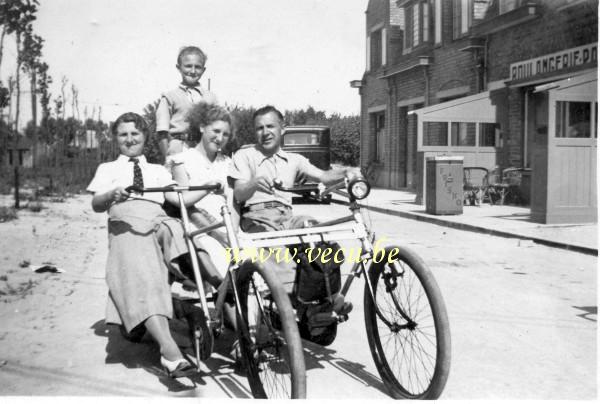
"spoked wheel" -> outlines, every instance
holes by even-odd
[[[377,369],[392,397],[397,398],[422,399],[437,399],[443,391],[449,373],[451,354],[450,332],[446,309],[438,286],[433,276],[420,257],[406,248],[387,247],[384,260],[379,263],[372,263],[368,275],[373,287],[374,301],[366,283],[364,302],[366,330],[370,347]],[[397,248],[398,254],[393,256],[392,264],[387,262],[391,251]]]
[[[266,270],[260,265],[248,264],[240,267],[236,282],[240,300],[241,313],[238,312],[238,335],[243,363],[254,398],[306,398],[306,376],[302,344],[298,330],[293,309],[287,293],[273,271]]]

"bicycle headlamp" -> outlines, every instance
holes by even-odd
[[[365,198],[369,195],[370,191],[370,186],[366,179],[362,178],[356,178],[352,179],[348,185],[348,191],[356,200],[360,200]]]

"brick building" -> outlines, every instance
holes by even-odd
[[[465,166],[480,166],[488,169],[518,167],[531,177],[532,216],[543,222],[596,220],[595,170],[597,96],[596,92],[598,0],[370,0],[366,12],[366,68],[362,80],[351,83],[361,91],[361,166],[367,168],[378,186],[390,188],[413,188],[421,199],[425,191],[424,174],[426,157],[438,155],[463,155]],[[563,167],[563,184],[554,184],[549,181],[554,166]],[[573,169],[573,161],[584,158],[586,166]],[[570,129],[576,126],[586,126],[578,135]],[[575,180],[581,183],[576,190],[569,184]],[[587,206],[577,214],[573,206]],[[567,201],[559,192],[571,194]],[[554,205],[564,207],[554,213]]]

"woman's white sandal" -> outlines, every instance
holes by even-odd
[[[161,364],[167,373],[169,377],[175,378],[188,376],[192,370],[196,368],[187,360],[183,358],[173,361],[168,360],[162,356],[161,356],[160,360]]]

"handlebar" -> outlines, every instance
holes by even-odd
[[[343,178],[327,187],[323,183],[288,187],[283,187],[281,180],[275,180],[273,183],[275,189],[286,192],[300,193],[305,192],[315,192],[320,200],[325,195],[337,190],[345,188],[348,196],[351,202],[366,198],[370,191],[370,185],[366,178],[359,176],[352,179]]]
[[[313,191],[317,193],[322,196],[333,191],[334,190],[344,188],[346,185],[346,181],[347,180],[343,179],[335,183],[328,187],[326,187],[323,183],[315,184],[299,185],[291,187],[284,187],[281,180],[276,179],[273,183],[275,189],[279,190],[279,191],[295,193],[300,192],[309,192]]]
[[[129,186],[124,189],[129,193],[134,192],[141,194],[145,193],[160,192],[173,192],[196,191],[217,191],[221,189],[221,184],[216,184],[212,185],[190,186],[185,186],[175,185],[164,187],[160,187],[140,188],[134,185]]]

